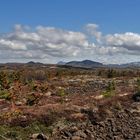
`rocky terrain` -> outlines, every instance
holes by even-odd
[[[140,87],[140,82],[139,78],[140,74],[139,69],[128,69],[120,70],[100,69],[88,70],[53,66],[43,67],[33,67],[28,64],[28,66],[22,65],[18,66],[18,71],[15,66],[9,67],[1,67],[0,78],[0,140],[38,140],[36,139],[44,140],[117,140],[140,140],[140,95],[139,91]]]

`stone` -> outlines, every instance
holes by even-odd
[[[17,106],[22,106],[23,103],[19,101],[16,101],[15,104]]]
[[[82,131],[80,130],[76,132],[75,131],[74,136],[78,136],[82,138],[87,138],[87,135]]]
[[[132,97],[135,102],[140,102],[140,92],[138,92],[134,94],[133,97]]]
[[[66,131],[64,131],[64,135],[67,137],[72,137],[72,134],[70,132]]]
[[[74,136],[70,139],[73,140],[79,140],[82,139],[78,136]]]
[[[45,94],[43,95],[47,97],[52,95],[52,92],[49,91],[45,93]]]
[[[41,133],[36,133],[35,135],[34,133],[31,137],[32,140],[48,140],[48,137],[45,135]]]
[[[73,127],[69,130],[71,133],[77,132],[75,131],[78,131],[78,128],[75,126]]]
[[[89,130],[87,128],[84,132],[89,135],[89,134],[93,133]]]

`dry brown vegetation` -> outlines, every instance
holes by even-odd
[[[137,140],[140,139],[140,103],[139,105],[140,97],[140,69],[109,69],[105,68],[91,69],[84,69],[52,65],[42,66],[44,67],[38,66],[19,65],[9,66],[5,65],[0,68],[0,139],[25,140],[31,139],[32,135],[37,137],[34,133],[42,133],[47,136],[46,139],[55,140],[60,139],[70,139],[74,140],[83,139],[91,140],[101,139],[110,140],[133,139]]]

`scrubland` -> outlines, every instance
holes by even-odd
[[[65,139],[70,140],[138,140],[140,139],[140,69],[112,69],[106,68],[86,69],[52,65],[42,66],[31,66],[21,65],[7,66],[5,65],[0,67],[0,140],[24,140],[37,139],[46,140],[44,139],[53,140],[61,140]]]

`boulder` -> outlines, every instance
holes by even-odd
[[[48,140],[48,137],[45,135],[41,133],[36,133],[35,135],[34,133],[31,137],[31,140]]]
[[[79,130],[73,134],[75,135],[73,136],[78,136],[85,139],[87,138],[87,136],[83,131]]]
[[[140,102],[140,92],[138,92],[134,94],[133,97],[132,97],[135,102]]]

